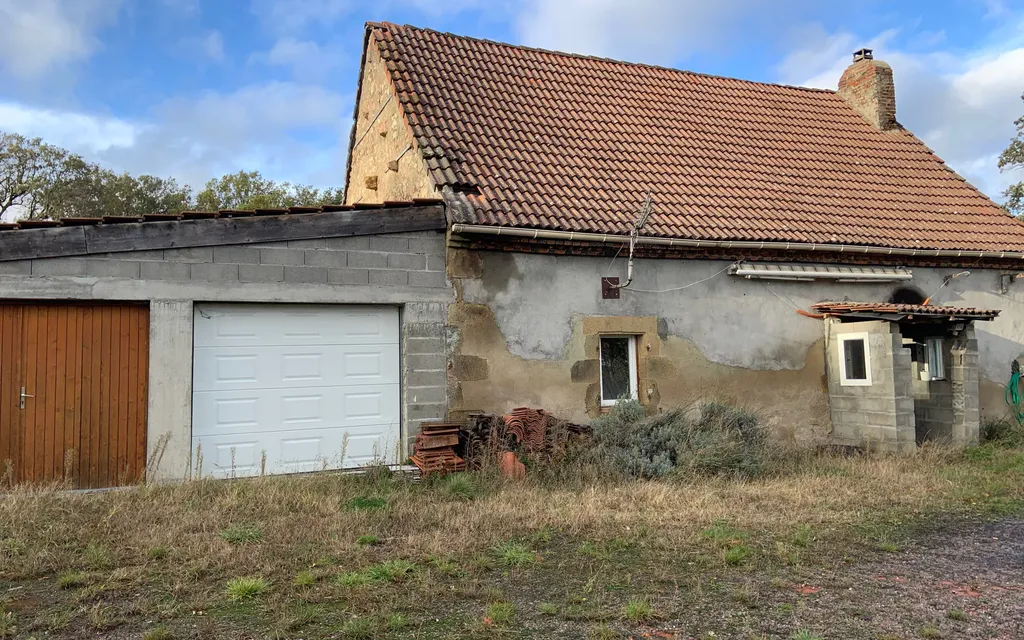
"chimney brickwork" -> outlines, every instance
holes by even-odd
[[[854,62],[844,72],[839,82],[838,95],[873,126],[880,130],[888,130],[897,126],[894,81],[891,67],[884,62],[874,59],[871,49],[861,49],[854,54]]]

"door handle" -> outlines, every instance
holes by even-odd
[[[32,395],[26,394],[26,389],[23,385],[21,388],[19,408],[21,409],[25,409],[25,398],[33,398],[36,396]]]

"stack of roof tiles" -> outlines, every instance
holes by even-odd
[[[422,424],[414,445],[414,453],[411,459],[424,475],[435,473],[449,473],[465,470],[465,461],[455,454],[454,448],[459,442],[460,423],[450,422],[428,422]]]
[[[370,23],[367,33],[388,67],[400,103],[436,186],[445,193],[455,222],[605,233],[627,233],[648,189],[653,191],[654,213],[644,234],[694,239],[783,241],[915,248],[1024,251],[1024,226],[947,167],[926,145],[902,127],[880,132],[853,110],[833,91],[761,83],[520,47],[387,23]]]

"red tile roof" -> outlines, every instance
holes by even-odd
[[[1000,310],[934,305],[926,305],[904,304],[877,302],[822,302],[811,305],[815,311],[831,315],[884,314],[906,316],[925,316],[933,318],[946,318],[992,320],[999,314]]]
[[[436,185],[446,193],[455,222],[605,233],[627,233],[648,189],[653,191],[654,213],[643,234],[694,239],[783,241],[909,248],[1024,251],[1024,223],[1018,222],[947,167],[929,148],[903,128],[882,132],[869,125],[834,92],[761,83],[514,46],[406,26],[369,23],[367,29],[389,68],[398,98]]]

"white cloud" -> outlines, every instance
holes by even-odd
[[[619,0],[529,0],[521,11],[517,28],[523,43],[533,46],[641,62],[668,64],[695,51],[729,50],[733,37],[751,37],[755,33],[770,32],[784,23],[785,17],[802,6],[803,2],[771,3],[759,0],[636,0],[625,2]]]
[[[216,30],[212,30],[199,40],[200,49],[206,57],[217,62],[221,62],[225,59],[224,44],[220,32]]]
[[[10,102],[0,102],[0,130],[16,132],[29,137],[42,137],[45,142],[74,150],[80,153],[89,155],[98,154],[115,147],[127,148],[134,145],[143,127],[132,122],[112,117],[57,110],[33,108]]]
[[[1014,133],[1013,120],[1024,111],[1020,96],[1024,88],[1024,46],[1006,43],[1003,47],[958,54],[937,50],[922,53],[905,50],[893,44],[897,33],[890,31],[862,40],[849,33],[828,33],[819,27],[806,30],[803,48],[788,55],[779,65],[778,72],[784,82],[835,90],[841,74],[851,61],[850,52],[861,46],[874,47],[876,57],[889,63],[893,68],[897,99],[897,119],[926,143],[955,170],[996,201],[1001,201],[1001,194],[1013,176],[999,172],[995,161]]]
[[[230,93],[208,92],[194,98],[176,98],[157,105],[145,119],[127,120],[87,113],[38,109],[14,103],[0,103],[0,129],[41,137],[48,142],[62,146],[116,170],[173,177],[198,189],[209,179],[232,171],[257,169],[274,179],[334,186],[343,183],[344,142],[351,119],[351,96],[343,96],[318,86],[281,82],[250,85]]]
[[[160,4],[172,11],[187,17],[192,17],[200,13],[200,4],[199,0],[160,0]]]
[[[332,71],[338,68],[345,58],[339,47],[323,47],[311,40],[299,40],[292,37],[285,37],[277,41],[269,51],[252,55],[249,61],[290,68],[293,78],[302,81],[318,81],[323,79]]]
[[[25,79],[36,79],[53,68],[86,58],[100,45],[95,33],[102,27],[115,21],[120,7],[120,0],[0,0],[0,65],[13,75]]]

